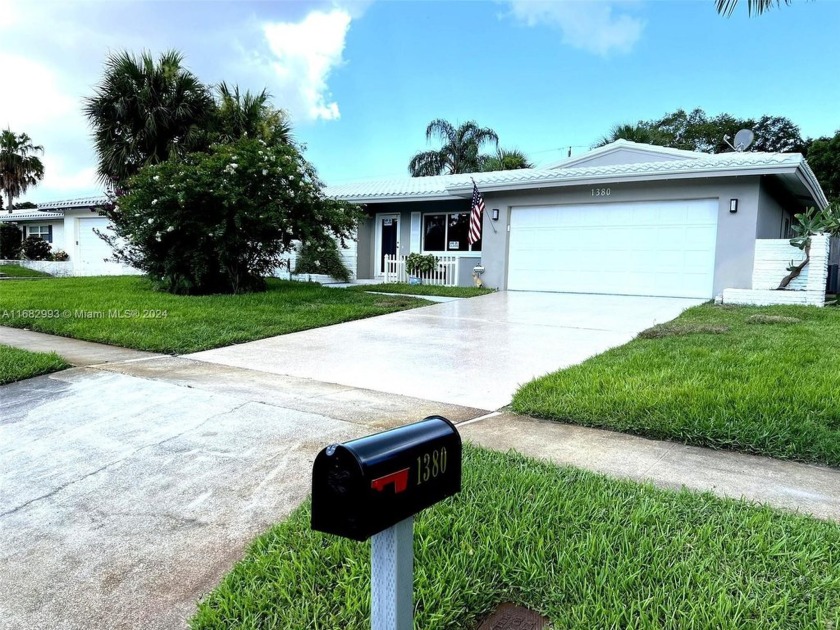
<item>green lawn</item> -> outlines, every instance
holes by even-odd
[[[69,365],[55,353],[40,353],[17,349],[0,344],[0,385],[2,385],[32,377],[53,372],[67,368]]]
[[[723,448],[840,467],[840,309],[807,307],[733,307],[704,305],[689,310],[674,321],[648,330],[635,340],[571,368],[542,377],[523,386],[512,400],[514,412],[715,448]]]
[[[509,601],[525,605],[551,618],[554,629],[632,628],[643,629],[723,628],[835,630],[840,627],[840,525],[686,491],[677,493],[530,460],[520,456],[466,448],[464,463],[463,493],[420,514],[415,526],[415,627],[421,630],[472,629],[498,603]],[[191,623],[193,630],[338,628],[356,630],[369,628],[369,543],[356,543],[309,531],[309,506],[305,506],[255,541],[246,556],[202,603]]]
[[[18,265],[0,265],[0,275],[6,275],[4,276],[25,278],[34,277],[51,277],[50,274],[34,270]]]
[[[186,353],[359,319],[425,305],[425,301],[403,296],[384,296],[331,289],[314,283],[269,280],[269,291],[243,295],[182,296],[155,291],[147,280],[139,277],[52,278],[36,282],[7,282],[0,292],[0,325],[23,327],[38,331],[143,350],[171,353]]]
[[[413,295],[469,298],[494,292],[492,289],[487,289],[471,287],[454,287],[427,285],[411,285],[404,283],[389,283],[387,284],[355,285],[346,289],[353,291],[395,293]]]

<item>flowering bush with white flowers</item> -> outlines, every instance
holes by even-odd
[[[265,287],[264,277],[277,267],[282,256],[293,248],[293,241],[317,244],[336,238],[342,247],[351,236],[359,218],[359,208],[345,202],[324,197],[321,183],[312,167],[293,144],[267,144],[260,140],[244,139],[232,143],[215,145],[206,153],[195,153],[143,168],[129,181],[128,192],[105,207],[104,212],[114,226],[115,237],[102,236],[115,248],[114,258],[144,271],[167,291],[184,294],[236,293],[260,290]]]
[[[294,274],[324,274],[343,282],[349,282],[351,278],[350,272],[345,265],[342,259],[335,240],[329,239],[322,242],[302,243],[298,250]]]

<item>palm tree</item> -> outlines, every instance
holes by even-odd
[[[522,169],[533,168],[526,155],[517,149],[507,150],[499,148],[495,155],[487,156],[483,156],[480,165],[480,171],[498,171]]]
[[[29,187],[37,184],[44,176],[44,166],[36,154],[44,152],[43,146],[32,144],[31,138],[25,133],[16,134],[8,128],[0,133],[0,189],[6,197],[8,212],[11,213],[13,209],[13,200],[23,194]]]
[[[426,138],[429,142],[433,136],[439,137],[444,144],[440,149],[416,153],[412,158],[409,165],[409,171],[412,177],[473,172],[479,171],[481,163],[480,149],[482,145],[492,142],[498,148],[498,137],[495,131],[489,128],[481,128],[473,121],[469,121],[456,128],[445,119],[435,119],[428,124],[426,131]]]
[[[787,5],[791,5],[791,0],[747,0],[748,14],[751,16],[756,15],[760,15],[774,6],[779,6],[783,2]],[[740,0],[715,0],[716,4],[716,9],[718,13],[727,17],[731,16],[739,1]]]
[[[270,94],[264,89],[255,95],[248,91],[241,94],[238,85],[231,88],[223,81],[217,88],[218,98],[216,117],[216,126],[219,140],[223,142],[231,142],[244,137],[258,138],[268,143],[288,143],[291,139],[291,126],[285,111],[273,108],[269,102]]]
[[[112,53],[106,60],[104,78],[95,89],[94,96],[85,99],[84,111],[92,126],[98,161],[98,175],[103,182],[115,184],[134,174],[143,166],[160,162],[173,155],[205,147],[209,141],[203,126],[213,110],[214,105],[208,89],[190,72],[182,67],[183,56],[174,50],[161,53],[156,63],[149,52],[143,52],[138,58],[127,52]]]

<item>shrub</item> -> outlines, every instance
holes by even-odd
[[[69,260],[69,255],[64,251],[59,249],[52,253],[52,261],[64,262]]]
[[[325,239],[327,241],[302,244],[299,249],[294,272],[296,274],[324,274],[343,282],[350,282],[351,274],[343,262],[336,242],[332,239]]]
[[[23,236],[22,231],[17,225],[10,223],[4,223],[0,225],[0,259],[14,260],[19,258],[21,253]]]
[[[292,144],[267,145],[264,141],[246,138],[230,144],[214,145],[208,153],[195,153],[144,168],[129,181],[128,193],[116,199],[102,210],[114,226],[115,236],[102,236],[114,249],[114,259],[143,270],[165,290],[182,294],[237,293],[265,289],[264,277],[280,265],[281,256],[293,249],[293,242],[323,242],[334,237],[343,245],[356,226],[359,214],[357,206],[322,196],[322,185],[313,168]]]
[[[406,258],[406,270],[408,274],[416,275],[424,273],[429,274],[437,269],[438,261],[436,257],[432,254],[423,255],[415,252],[412,252]]]
[[[49,260],[52,254],[50,244],[45,241],[41,238],[37,236],[28,236],[23,243],[23,253],[26,258],[34,261]]]

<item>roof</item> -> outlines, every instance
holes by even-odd
[[[90,197],[41,203],[37,204],[39,211],[57,210],[61,210],[73,208],[82,208],[99,206],[107,202],[107,197],[103,196]]]
[[[63,218],[63,213],[59,212],[42,212],[35,209],[27,209],[23,210],[14,210],[11,214],[6,211],[0,211],[0,221],[7,222],[13,222],[23,220],[35,220],[58,219]]]
[[[594,166],[555,165],[551,168],[538,168],[478,173],[359,182],[326,187],[326,195],[358,203],[468,198],[472,192],[472,179],[484,194],[495,192],[623,182],[759,175],[782,175],[786,185],[808,194],[819,206],[824,207],[828,202],[816,178],[802,155],[797,153],[763,153],[739,152],[712,154],[665,149],[669,152],[689,153],[691,159],[683,159]],[[634,148],[651,146],[623,141],[619,141],[593,151],[622,149],[631,144]],[[656,153],[663,148],[654,147]],[[592,152],[580,158],[592,156]]]
[[[696,159],[708,154],[692,151],[641,143],[620,139],[611,143],[593,149],[581,155],[565,158],[559,161],[548,164],[540,168],[553,169],[567,167],[602,155],[624,150],[630,150],[655,156],[665,156],[671,158]]]

